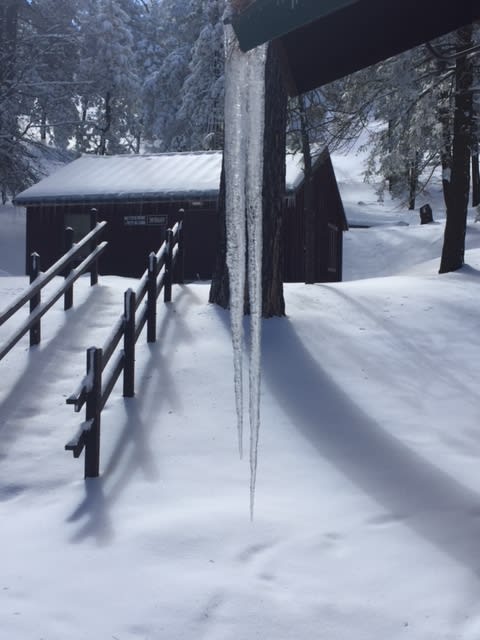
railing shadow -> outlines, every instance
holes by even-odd
[[[111,447],[100,477],[86,480],[84,497],[68,518],[67,522],[81,522],[80,528],[71,536],[71,542],[80,542],[91,535],[102,545],[114,536],[109,512],[139,472],[147,482],[156,482],[161,472],[159,465],[160,456],[151,441],[153,431],[161,428],[161,420],[152,422],[151,415],[161,415],[167,401],[169,407],[175,410],[181,408],[181,402],[171,370],[174,359],[176,344],[191,341],[191,334],[184,319],[182,308],[189,304],[192,294],[187,287],[176,285],[180,289],[173,304],[165,305],[158,317],[157,342],[145,345],[150,354],[141,368],[139,365],[136,384],[137,392],[135,398],[117,398],[117,402],[123,403],[124,417],[121,423],[115,425],[115,434],[111,436]],[[103,418],[105,431],[108,427],[109,413],[106,409]],[[110,523],[107,538],[105,523]],[[94,490],[90,487],[97,483],[100,488]],[[142,332],[140,340],[145,339]]]
[[[44,393],[41,389],[45,389],[52,384],[52,378],[46,374],[50,368],[55,366],[55,380],[58,380],[58,369],[62,367],[64,363],[58,357],[59,350],[63,350],[63,345],[67,344],[70,351],[77,335],[83,335],[86,327],[95,315],[93,311],[104,296],[105,291],[101,284],[89,290],[85,299],[67,312],[65,322],[48,341],[44,340],[40,345],[30,348],[25,355],[25,364],[21,370],[21,374],[15,384],[10,385],[10,391],[2,399],[0,405],[0,431],[2,438],[2,454],[5,455],[8,444],[14,441],[20,432],[8,428],[13,418],[20,419],[27,419],[35,410],[35,398]],[[9,354],[3,363],[4,367],[8,369],[8,358],[19,357],[14,354]],[[79,354],[83,352],[85,344],[77,346]],[[19,405],[19,397],[23,401]],[[57,386],[56,393],[60,391]],[[31,407],[29,401],[31,397]]]
[[[352,401],[347,392],[338,385],[312,356],[288,318],[264,320],[262,344],[262,379],[277,404],[282,408],[296,430],[316,448],[320,456],[340,470],[352,483],[378,503],[394,520],[401,519],[404,524],[480,578],[480,494],[476,493],[430,462],[392,435],[393,425],[389,425],[388,431]],[[218,315],[229,332],[228,314],[219,309]]]
[[[274,398],[290,418],[292,423],[317,449],[320,455],[333,464],[353,483],[377,502],[394,517],[401,516],[405,524],[467,568],[480,576],[480,496],[425,459],[392,435],[379,424],[351,401],[347,393],[325,372],[317,361],[313,359],[288,319],[264,322],[263,351],[263,377]]]

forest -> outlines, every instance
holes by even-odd
[[[224,111],[224,24],[229,8],[224,0],[62,0],[6,0],[0,9],[0,188],[4,202],[40,177],[39,156],[49,149],[74,155],[83,153],[108,154],[177,151],[222,148]],[[365,179],[375,181],[380,199],[387,190],[415,207],[415,196],[424,189],[432,175],[441,167],[446,208],[454,191],[455,202],[462,201],[462,211],[470,189],[473,207],[480,203],[478,152],[480,100],[479,83],[480,58],[479,54],[480,28],[477,23],[359,72],[288,102],[288,149],[306,151],[328,145],[331,150],[348,149],[363,132],[369,151],[369,162],[365,169]],[[461,182],[451,181],[453,160]]]

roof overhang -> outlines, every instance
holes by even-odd
[[[480,19],[480,2],[476,0],[379,0],[254,0],[231,20],[242,50],[247,51],[267,41],[275,41],[283,51],[290,94],[295,95],[323,85],[418,45],[431,40]]]

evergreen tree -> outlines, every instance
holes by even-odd
[[[129,17],[115,0],[101,0],[97,2],[89,1],[79,20],[83,34],[81,62],[79,73],[80,86],[84,88],[80,97],[81,121],[77,134],[77,148],[81,151],[94,151],[99,154],[116,153],[129,148],[129,138],[132,134],[132,114],[137,114],[139,91],[139,84],[136,69],[136,61]]]
[[[188,74],[183,84],[181,95],[181,103],[177,119],[182,132],[182,146],[191,149],[200,149],[204,148],[219,149],[223,147],[224,93],[224,41],[222,18],[225,7],[225,0],[203,0],[202,5],[202,22],[203,26],[192,48]]]
[[[146,139],[162,150],[185,150],[185,141],[178,116],[181,100],[181,89],[188,75],[192,47],[200,31],[202,14],[199,0],[162,0],[157,9],[157,13],[153,15],[155,22],[155,37],[162,45],[162,51],[155,50],[156,64],[151,66],[151,71],[144,80],[142,93],[144,101],[144,122]],[[156,18],[160,18],[157,24]]]

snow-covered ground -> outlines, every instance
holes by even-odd
[[[159,306],[159,342],[148,346],[142,336],[137,346],[136,398],[122,399],[121,383],[104,410],[100,479],[83,481],[83,461],[62,450],[83,418],[64,403],[83,375],[86,347],[102,344],[121,309],[123,292],[133,281],[105,276],[92,291],[83,277],[75,290],[75,308],[65,313],[60,306],[45,316],[42,345],[29,350],[26,338],[0,364],[0,640],[315,640],[478,640],[480,636],[480,480],[478,296],[480,280],[480,227],[469,214],[467,264],[459,273],[437,276],[444,222],[439,194],[430,196],[437,224],[419,226],[418,213],[406,212],[391,201],[380,206],[370,187],[360,184],[349,161],[336,159],[336,167],[348,216],[361,209],[377,226],[345,233],[345,283],[286,286],[287,318],[264,321],[262,412],[255,520],[249,520],[249,472],[247,460],[238,461],[229,315],[207,303],[208,284],[174,287],[174,303]],[[23,274],[23,212],[5,208],[0,211],[0,270],[1,307],[27,284]],[[0,341],[7,337],[11,324],[0,327]]]

